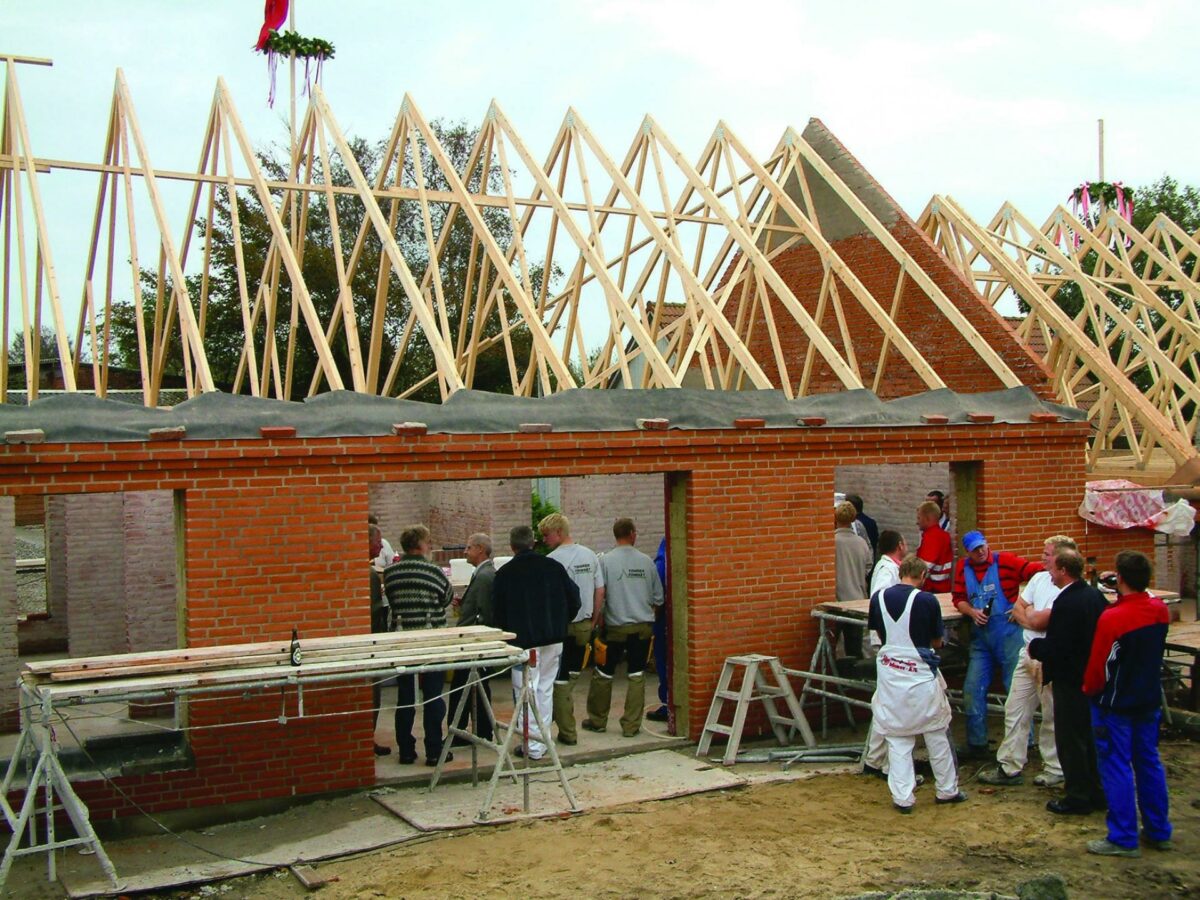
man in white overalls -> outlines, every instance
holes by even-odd
[[[900,583],[872,594],[868,625],[879,635],[882,645],[877,656],[877,687],[872,699],[873,729],[887,740],[889,769],[888,783],[897,811],[911,814],[916,784],[913,762],[917,736],[923,736],[936,784],[935,802],[940,804],[964,802],[968,797],[959,790],[956,768],[948,731],[951,713],[935,649],[942,645],[944,630],[938,598],[919,589],[926,574],[927,564],[913,554],[902,560],[899,571]]]

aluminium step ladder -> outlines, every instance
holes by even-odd
[[[807,747],[815,748],[816,741],[778,657],[759,654],[749,654],[726,658],[697,749],[697,756],[707,756],[714,736],[723,735],[729,737],[722,762],[728,766],[735,762],[747,714],[752,703],[761,702],[780,745],[787,746],[791,730],[799,731]],[[721,725],[720,720],[726,701],[736,702],[731,725]],[[742,674],[740,686],[732,689],[735,674],[741,669]],[[787,705],[787,716],[776,705],[780,699]],[[769,684],[766,675],[769,671],[774,682]]]

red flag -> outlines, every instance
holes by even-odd
[[[288,11],[288,0],[265,0],[264,21],[255,49],[261,51],[265,49],[269,36],[270,31],[279,29],[287,19]]]

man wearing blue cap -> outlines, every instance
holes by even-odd
[[[958,561],[953,582],[952,597],[955,607],[973,624],[968,667],[963,689],[968,744],[960,754],[962,759],[981,759],[987,756],[987,694],[995,673],[999,669],[1007,693],[1023,642],[1023,629],[1010,615],[1017,600],[1020,585],[1045,568],[1041,562],[1032,562],[1009,552],[992,552],[983,533],[972,529],[961,539],[968,556]]]

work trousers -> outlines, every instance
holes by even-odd
[[[558,728],[558,736],[567,743],[575,742],[577,738],[573,693],[574,687],[580,676],[587,645],[590,639],[593,627],[590,618],[570,624],[567,636],[563,643],[560,665],[553,689],[553,719]]]
[[[1056,748],[1064,780],[1064,801],[1073,808],[1091,810],[1105,808],[1106,802],[1099,776],[1090,702],[1079,687],[1055,680],[1052,684]]]
[[[656,672],[658,679],[658,686],[657,691],[660,704],[666,707],[668,700],[668,646],[666,610],[660,607],[653,624],[653,648]]]
[[[963,688],[966,724],[967,744],[973,748],[987,748],[987,695],[996,672],[1000,671],[1005,692],[1009,689],[1023,640],[1022,629],[997,620],[982,628],[973,627],[968,666]]]
[[[1146,838],[1156,841],[1169,840],[1173,832],[1168,816],[1169,802],[1164,770],[1158,753],[1158,737],[1161,712],[1157,710],[1136,716],[1126,716],[1092,706],[1092,714],[1099,770],[1108,806],[1108,841],[1123,847],[1134,848],[1138,846],[1138,811]]]
[[[531,649],[532,655],[528,666],[517,666],[512,669],[513,694],[516,711],[512,723],[522,737],[528,727],[528,754],[530,759],[540,759],[547,751],[547,743],[551,738],[539,728],[537,720],[527,716],[527,709],[519,701],[520,692],[527,672],[537,714],[548,730],[552,721],[552,702],[555,676],[558,672],[563,643],[556,643]]]
[[[468,719],[474,720],[474,734],[489,741],[493,740],[492,722],[476,690],[471,690],[466,703],[458,714],[458,719],[455,723],[456,727],[462,730],[468,730]],[[458,710],[462,699],[462,693],[466,688],[470,670],[453,670],[451,685],[450,716],[454,715],[454,710]],[[480,684],[483,694],[489,703],[491,698],[489,675],[491,670],[483,668],[479,670]]]
[[[889,768],[888,759],[888,747],[886,738],[878,733],[872,723],[869,728],[862,760],[863,765],[886,772]]]
[[[897,736],[887,735],[885,739],[888,751],[888,785],[895,805],[909,807],[915,804],[914,792],[916,785],[913,758],[917,736]],[[935,781],[937,798],[947,799],[956,796],[959,789],[954,759],[948,729],[922,733]]]
[[[1030,730],[1035,712],[1040,704],[1042,715],[1038,738],[1043,770],[1047,775],[1062,776],[1056,747],[1053,708],[1054,704],[1051,686],[1041,684],[1038,675],[1041,668],[1033,668],[1024,645],[1019,652],[1017,664],[1013,672],[1005,705],[1005,734],[996,756],[997,761],[1004,772],[1011,775],[1019,773],[1027,763]]]
[[[422,707],[422,719],[424,734],[425,759],[438,759],[442,748],[442,728],[446,710],[445,702],[442,695],[445,684],[445,672],[424,672],[418,675],[401,675],[397,677],[398,701],[395,716],[395,729],[400,757],[416,755],[416,743],[412,731],[415,719],[416,690],[418,681],[424,703]]]
[[[628,682],[621,725],[623,734],[630,737],[639,733],[645,704],[644,671],[649,653],[652,630],[651,622],[607,627],[604,631],[607,648],[606,662],[595,670],[589,688],[587,708],[591,725],[600,731],[606,728],[611,705],[612,686],[617,666],[623,659],[627,660]]]

